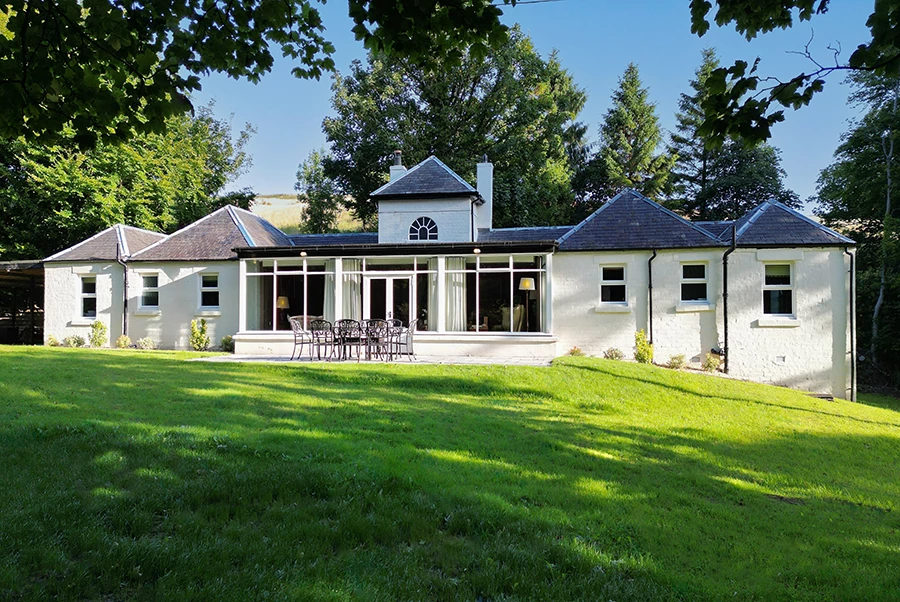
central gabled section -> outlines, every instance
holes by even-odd
[[[474,242],[477,225],[476,207],[484,202],[477,190],[435,157],[431,156],[406,172],[399,164],[392,169],[392,180],[371,194],[371,198],[378,202],[379,243],[399,243]]]

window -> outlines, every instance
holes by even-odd
[[[763,313],[773,315],[793,315],[793,287],[792,264],[766,264],[763,291]]]
[[[142,285],[140,306],[143,308],[158,308],[159,304],[158,275],[142,275]]]
[[[200,275],[201,281],[200,285],[201,287],[200,293],[201,299],[201,307],[208,308],[219,308],[218,274],[203,273]]]
[[[81,277],[81,315],[85,318],[95,318],[97,314],[96,283],[96,277],[92,276]]]
[[[625,266],[601,266],[601,303],[615,303],[624,304],[627,300],[626,294],[625,273]]]
[[[436,224],[431,218],[422,216],[414,220],[409,230],[409,240],[414,241],[438,240],[438,229]]]
[[[707,282],[707,265],[702,263],[700,264],[681,264],[681,302],[708,302]]]

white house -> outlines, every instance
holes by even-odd
[[[486,161],[477,165],[478,182],[474,188],[433,156],[407,171],[396,156],[389,182],[371,194],[379,206],[379,232],[288,236],[260,217],[232,206],[220,210],[168,236],[118,225],[45,260],[45,334],[60,337],[86,333],[92,320],[107,322],[113,340],[124,331],[134,340],[148,336],[164,348],[187,348],[191,319],[206,317],[213,341],[234,334],[237,354],[290,354],[294,342],[286,316],[335,320],[391,317],[417,323],[416,354],[554,358],[576,347],[596,356],[613,347],[632,354],[635,330],[645,329],[654,344],[657,362],[679,354],[698,366],[711,351],[723,354],[730,375],[845,398],[854,397],[853,241],[776,202],[763,203],[736,222],[690,222],[633,191],[626,189],[577,226],[493,229],[491,220],[493,167]]]

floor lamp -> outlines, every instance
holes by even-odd
[[[287,310],[290,309],[290,304],[289,300],[287,296],[278,296],[276,300],[276,308],[278,309],[283,322],[287,322]]]
[[[535,278],[524,277],[520,279],[519,286],[519,291],[525,291],[525,322],[526,332],[530,332],[529,317],[529,302],[531,291],[535,291]]]

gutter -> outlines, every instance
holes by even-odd
[[[849,301],[850,343],[850,353],[851,357],[850,366],[850,400],[856,403],[857,399],[856,393],[857,389],[856,384],[856,335],[855,312],[855,293],[854,289],[855,279],[855,256],[846,246],[842,252],[848,256],[850,261],[849,278]]]
[[[653,281],[652,262],[657,256],[657,250],[654,249],[651,256],[648,261],[648,320],[649,342],[652,346],[653,343]]]
[[[544,251],[553,252],[557,250],[559,244],[555,241],[504,241],[490,242],[477,242],[444,243],[430,244],[392,244],[376,243],[337,245],[321,245],[311,246],[239,248],[233,249],[240,259],[297,256],[304,252],[311,256],[320,256],[329,257],[349,255],[396,255],[400,256],[427,253],[449,253],[453,252],[469,255],[476,247],[481,249],[482,254],[498,251],[520,250],[524,252]]]
[[[728,263],[729,255],[733,253],[737,248],[736,241],[736,230],[734,225],[732,225],[732,238],[730,247],[723,255],[723,318],[724,340],[723,350],[724,354],[724,373],[729,374],[729,359],[730,355],[729,350],[728,323]]]

